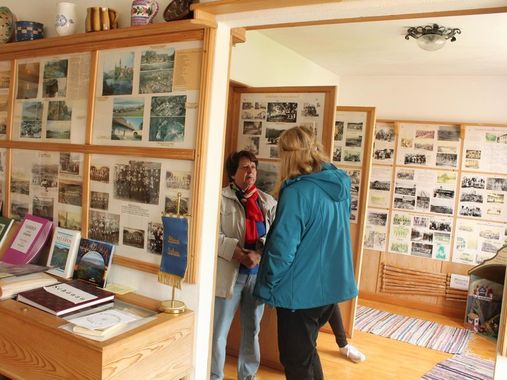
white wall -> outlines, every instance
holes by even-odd
[[[338,93],[338,104],[345,106],[375,106],[377,118],[391,119],[468,122],[501,123],[507,123],[507,109],[504,95],[507,88],[507,76],[498,77],[485,75],[464,77],[458,76],[418,76],[352,77],[342,76]]]
[[[283,86],[336,86],[339,82],[339,77],[317,65],[306,58],[299,55],[258,32],[250,31],[246,35],[247,42],[238,44],[232,49],[230,79],[256,87]]]

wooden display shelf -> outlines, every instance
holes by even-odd
[[[59,328],[68,322],[63,319],[13,300],[0,301],[0,340],[2,344],[0,351],[0,373],[15,379],[32,379],[65,378],[77,380],[114,379],[178,379],[187,378],[192,372],[194,314],[191,310],[178,315],[159,313],[153,321],[102,342],[87,339]],[[156,305],[160,302],[133,295],[128,297],[117,297],[144,307]]]

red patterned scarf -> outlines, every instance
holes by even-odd
[[[263,222],[264,218],[257,201],[259,196],[256,186],[254,185],[242,192],[235,184],[231,184],[233,190],[235,190],[238,198],[244,206],[246,215],[245,232],[245,247],[255,245],[258,239],[257,222]]]

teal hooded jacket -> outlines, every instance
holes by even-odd
[[[320,172],[300,176],[284,182],[281,190],[275,219],[267,237],[266,244],[261,261],[254,292],[255,296],[266,303],[279,307],[290,309],[305,309],[328,305],[350,299],[357,296],[358,292],[354,277],[349,221],[351,204],[350,191],[351,182],[347,174],[331,164],[324,164]]]

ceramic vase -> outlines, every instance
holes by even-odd
[[[76,28],[76,6],[74,3],[66,2],[60,2],[57,6],[57,10],[56,14],[55,25],[56,33],[60,36],[66,36],[74,33]]]
[[[131,13],[131,26],[145,25],[151,23],[158,12],[159,8],[159,4],[154,0],[135,0],[132,2]]]
[[[14,33],[15,27],[14,28],[15,22],[15,18],[13,14],[8,7],[0,6],[0,43],[5,43],[11,40]]]

